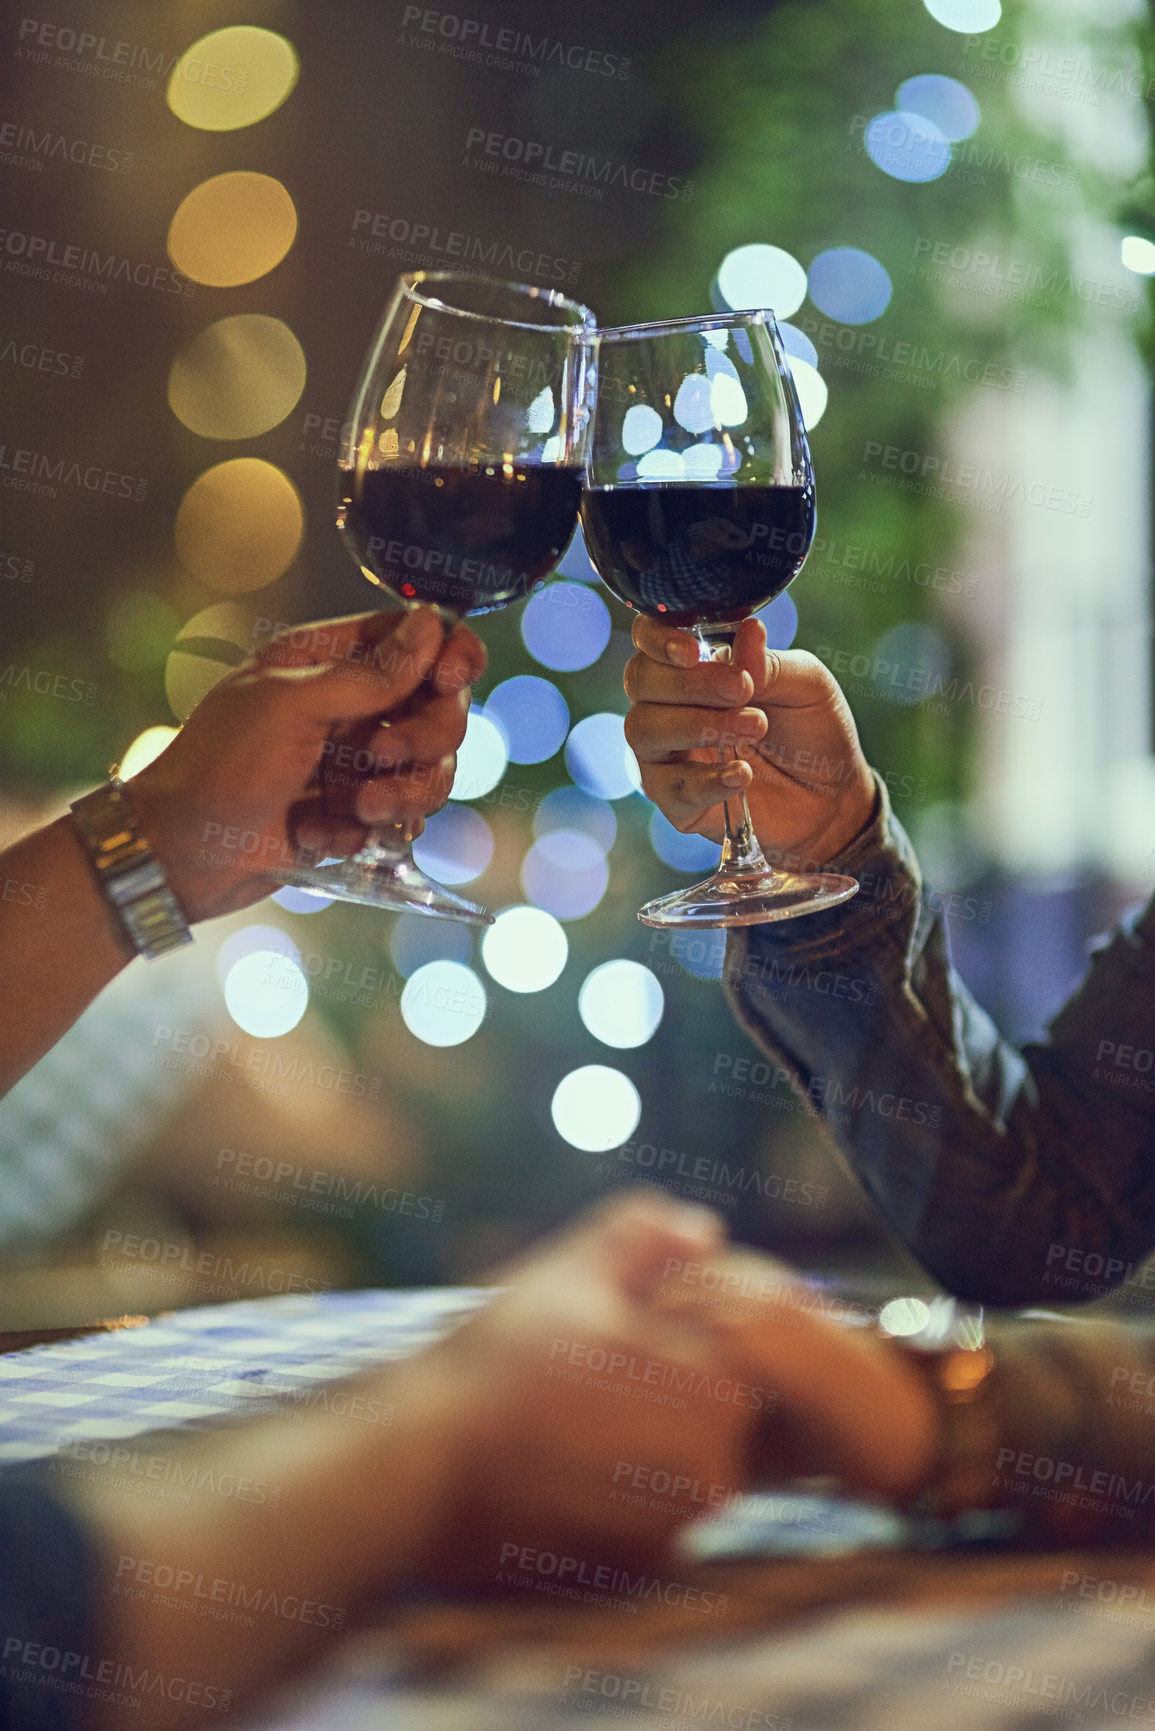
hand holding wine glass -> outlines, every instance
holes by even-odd
[[[817,658],[801,650],[768,651],[764,627],[757,618],[741,622],[735,635],[730,663],[699,661],[699,644],[689,633],[641,616],[634,621],[633,640],[638,652],[625,667],[625,689],[631,701],[625,732],[640,766],[643,790],[677,829],[722,841],[725,822],[723,803],[737,790],[744,790],[757,837],[777,863],[826,862],[835,859],[869,822],[877,799],[873,774],[863,754],[850,706],[832,674]],[[728,762],[719,761],[717,745],[724,740],[745,754]]]
[[[526,596],[556,564],[573,534],[581,492],[583,447],[591,392],[592,313],[555,292],[452,273],[418,272],[400,279],[362,370],[340,455],[338,529],[363,574],[406,608],[431,606],[451,629],[462,617],[504,607]],[[337,899],[487,924],[491,915],[423,875],[412,859],[408,825],[376,830],[356,855],[343,862],[290,870],[281,881]]]
[[[815,527],[814,483],[808,444],[779,332],[771,314],[762,310],[609,329],[598,337],[598,396],[581,517],[590,558],[609,588],[632,610],[672,626],[693,626],[704,657],[729,664],[738,626],[792,582],[809,550]],[[730,732],[717,731],[724,830],[722,861],[712,877],[686,891],[647,903],[638,916],[647,925],[735,926],[777,920],[840,903],[857,891],[856,881],[838,874],[772,869],[761,851],[743,790],[750,776],[734,762],[737,743],[759,740],[764,730],[758,714],[735,716]],[[731,669],[714,680],[725,705],[744,705],[754,687],[748,677],[728,686]],[[683,750],[706,743],[691,736]]]

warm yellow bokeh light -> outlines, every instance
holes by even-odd
[[[146,729],[134,739],[121,758],[118,768],[119,777],[123,780],[128,780],[153,762],[176,736],[178,729],[169,726],[157,725]]]
[[[302,500],[290,478],[275,465],[257,458],[237,458],[217,465],[201,474],[188,489],[178,509],[174,531],[177,554],[185,568],[207,586],[224,594],[242,594],[263,587],[282,575],[297,555],[305,531]]]
[[[240,25],[216,30],[198,39],[182,54],[171,75],[167,91],[168,106],[179,119],[200,130],[229,131],[252,125],[275,111],[296,87],[300,63],[292,43],[274,32],[254,26]]]
[[[168,232],[167,249],[174,266],[193,281],[210,286],[235,286],[256,280],[278,265],[292,246],[297,230],[297,212],[286,188],[273,177],[249,171],[231,171],[206,180],[189,192],[178,207]]]
[[[248,610],[231,603],[217,603],[199,612],[182,627],[166,665],[165,679],[166,693],[170,707],[179,720],[183,721],[213,686],[252,652],[255,617]]]
[[[191,431],[207,438],[233,440],[257,437],[280,423],[293,410],[305,387],[306,359],[297,338],[284,322],[268,315],[251,313],[222,318],[200,333],[175,359],[169,374],[168,403],[174,414]]]

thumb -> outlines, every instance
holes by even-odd
[[[334,634],[328,658],[312,665],[282,665],[276,655],[276,645],[263,657],[260,677],[282,685],[298,714],[327,723],[376,715],[398,707],[424,683],[435,666],[445,635],[443,623],[433,608],[412,609],[393,629],[394,615],[371,616],[347,642]]]
[[[622,1291],[636,1298],[650,1298],[666,1279],[674,1278],[689,1263],[698,1263],[721,1254],[726,1239],[724,1223],[710,1209],[676,1203],[657,1190],[616,1199],[594,1216],[581,1234],[581,1249],[596,1258],[606,1276]]]

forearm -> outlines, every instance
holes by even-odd
[[[135,1672],[160,1673],[196,1686],[175,1690],[181,1701],[149,1696],[149,1725],[159,1731],[190,1724],[303,1660],[372,1594],[395,1592],[431,1565],[437,1553],[438,1505],[450,1499],[449,1446],[453,1394],[433,1357],[424,1356],[377,1373],[360,1385],[368,1418],[310,1410],[299,1423],[281,1416],[180,1443],[181,1480],[194,1486],[185,1505],[127,1496],[112,1483],[85,1486],[75,1498],[99,1548],[96,1657]],[[199,1613],[220,1601],[249,1606],[248,1616],[234,1622]],[[96,1731],[119,1731],[123,1713],[98,1707],[91,1722]],[[261,1485],[255,1500],[220,1494],[219,1485],[234,1482]]]
[[[1149,950],[1118,938],[1057,1022],[1051,1043],[1019,1052],[1001,1037],[952,971],[941,915],[933,909],[905,837],[887,818],[885,798],[880,818],[834,865],[860,875],[864,889],[846,908],[738,936],[726,958],[731,1000],[739,1019],[824,1119],[861,1182],[897,1231],[938,1278],[960,1295],[1003,1304],[1094,1296],[1101,1287],[1056,1290],[1057,1261],[1070,1246],[1115,1259],[1115,1278],[1153,1243],[1155,1171],[1145,1154],[1155,1127],[1155,1095],[1142,1095],[1138,1108],[1095,1075],[1095,1052],[1107,1032],[1123,1044],[1155,1016],[1155,976]]]
[[[109,981],[126,966],[133,953],[96,881],[70,817],[64,817],[0,852],[0,978],[6,983],[0,1002],[0,1095],[4,1092],[58,1040]]]

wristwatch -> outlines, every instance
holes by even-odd
[[[933,1463],[908,1512],[948,1520],[963,1514],[997,1505],[994,1469],[1000,1430],[997,1370],[994,1355],[985,1339],[981,1313],[952,1299],[940,1298],[930,1307],[925,1327],[895,1337],[880,1319],[880,1331],[919,1378],[932,1401],[937,1419],[937,1444]]]
[[[189,923],[138,825],[123,783],[117,777],[71,804],[72,818],[102,890],[117,915],[135,951],[151,961],[194,940]]]

